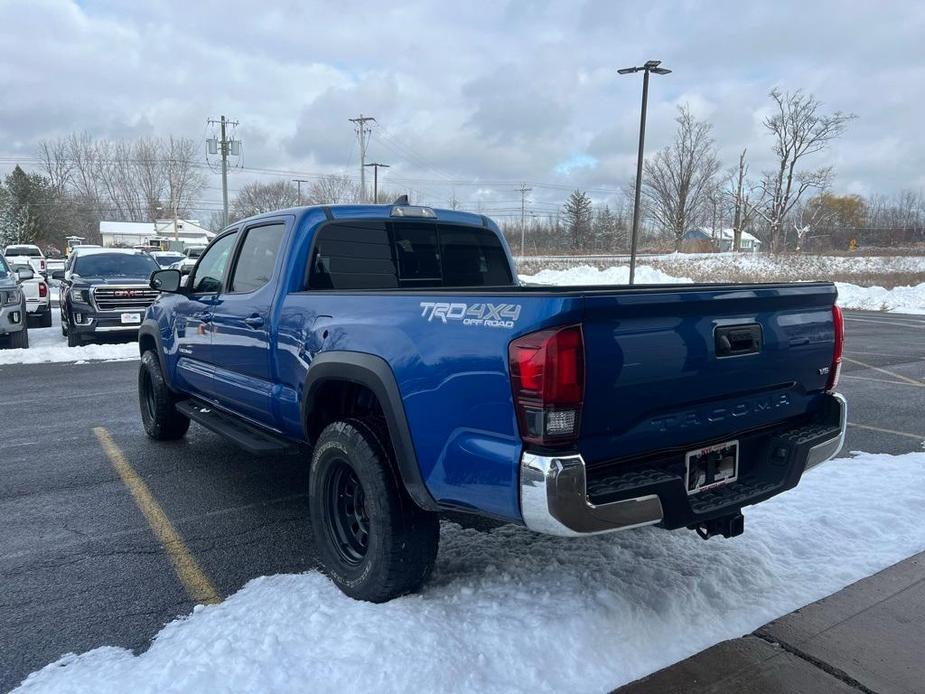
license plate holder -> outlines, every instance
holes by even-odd
[[[739,440],[733,440],[687,452],[685,456],[685,466],[686,470],[685,481],[688,495],[712,489],[734,482],[738,478],[739,458]]]
[[[141,321],[141,313],[121,313],[121,323],[125,325],[140,325]]]

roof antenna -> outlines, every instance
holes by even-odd
[[[404,194],[397,197],[392,204],[395,206],[409,206],[408,194]]]

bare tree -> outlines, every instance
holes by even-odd
[[[161,145],[164,168],[164,182],[166,187],[168,208],[175,219],[187,210],[205,187],[205,178],[201,168],[197,167],[198,149],[194,141],[188,138],[176,138],[170,135]]]
[[[349,176],[332,174],[319,177],[319,179],[312,183],[305,198],[308,204],[331,204],[360,201],[360,192],[358,187]]]
[[[797,166],[805,158],[826,149],[832,141],[843,133],[848,123],[856,116],[838,111],[831,114],[820,113],[822,105],[811,95],[801,91],[783,92],[775,87],[769,94],[775,105],[775,112],[764,120],[764,125],[774,140],[773,149],[778,161],[777,169],[764,173],[762,184],[764,204],[755,210],[768,223],[768,240],[772,251],[777,252],[782,249],[784,220],[806,191],[811,189],[822,190],[828,186],[833,176],[832,167],[824,167],[814,170],[798,170]]]
[[[744,148],[740,156],[738,166],[730,171],[727,178],[725,193],[730,202],[733,215],[733,250],[737,252],[741,249],[741,240],[743,231],[750,225],[753,220],[757,207],[761,205],[763,199],[761,190],[755,191],[748,183],[749,166],[747,162],[747,148]]]
[[[253,182],[242,187],[233,202],[229,213],[230,221],[234,221],[257,214],[292,207],[298,205],[298,188],[291,182],[282,180],[267,184],[259,182]]]
[[[648,202],[649,213],[658,224],[673,233],[676,249],[680,248],[683,237],[690,223],[701,215],[720,165],[715,153],[711,124],[696,119],[687,105],[680,107],[677,119],[678,127],[674,143],[655,153],[645,164],[645,174],[642,184],[643,192]]]

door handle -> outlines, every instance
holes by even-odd
[[[264,323],[264,318],[260,315],[256,314],[248,317],[244,319],[244,323],[253,329],[257,329],[263,327]]]

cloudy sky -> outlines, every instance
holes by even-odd
[[[235,134],[245,143],[241,167],[230,177],[232,190],[255,178],[274,180],[336,171],[357,175],[358,150],[349,117],[363,113],[377,117],[368,158],[392,164],[384,177],[390,189],[409,191],[421,202],[444,205],[453,197],[501,216],[520,207],[516,183],[532,184],[531,207],[542,215],[556,207],[571,188],[589,189],[598,201],[621,188],[634,172],[641,77],[617,77],[615,69],[656,57],[675,72],[651,83],[647,150],[666,144],[679,103],[689,103],[696,115],[712,122],[720,156],[729,167],[747,145],[756,171],[768,165],[770,142],[761,125],[771,87],[809,90],[830,109],[857,113],[845,136],[814,164],[833,164],[837,170],[836,191],[866,194],[925,188],[925,2],[659,2],[647,7],[617,0],[424,2],[415,0],[317,2],[177,0],[0,0],[0,167],[34,159],[37,142],[81,129],[116,139],[148,134],[175,134],[203,140],[211,134],[205,120],[223,114],[241,121]],[[204,209],[221,198],[217,175],[202,200]]]

